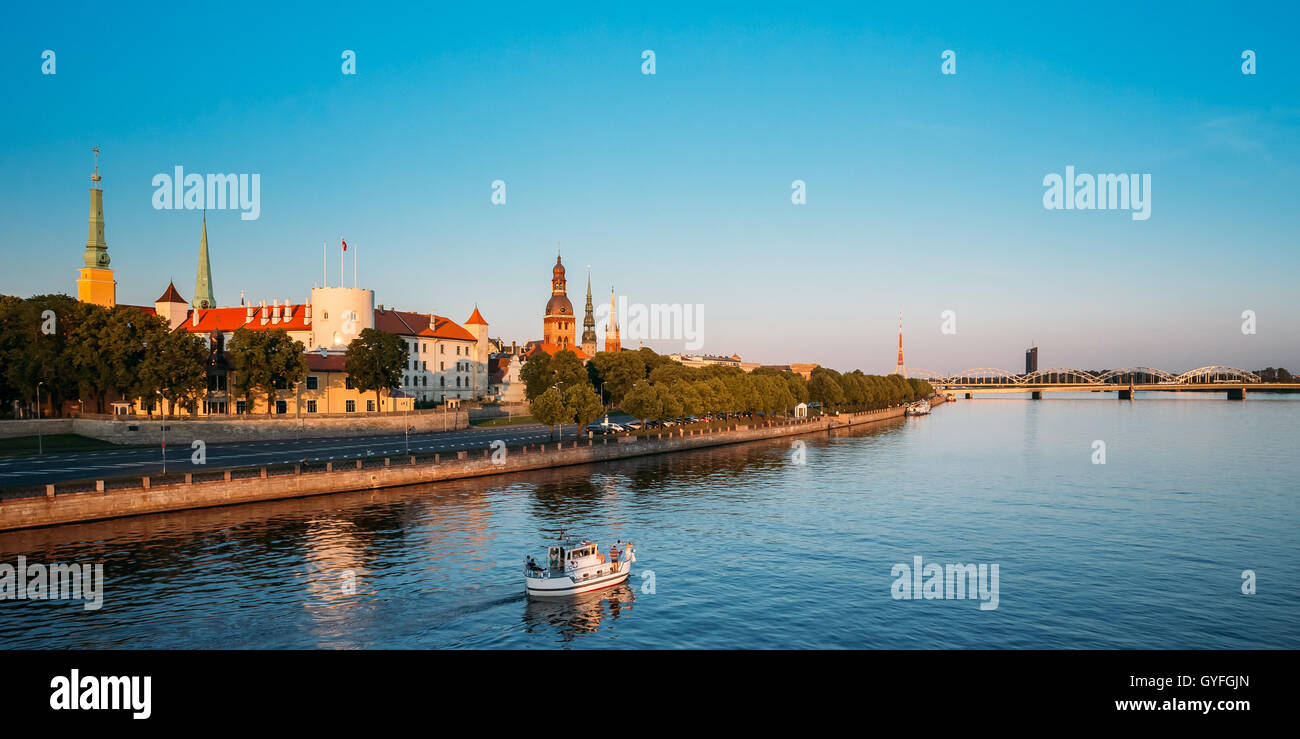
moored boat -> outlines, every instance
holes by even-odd
[[[931,407],[928,401],[922,400],[908,406],[905,410],[905,415],[914,416],[925,415],[930,413]]]
[[[549,597],[574,595],[612,587],[624,582],[630,577],[632,563],[636,560],[635,549],[631,543],[620,541],[604,553],[594,541],[567,541],[562,539],[560,543],[547,547],[547,557],[544,563],[535,561],[531,556],[526,558],[524,568],[526,590],[529,596]]]

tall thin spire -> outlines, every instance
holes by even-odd
[[[99,146],[92,149],[95,159],[94,169],[91,176],[92,184],[90,191],[89,235],[83,258],[86,267],[106,269],[110,263],[105,236],[105,226],[103,210],[103,193],[100,186],[101,176],[98,171]]]
[[[611,286],[610,308],[610,312],[605,335],[605,351],[618,353],[621,349],[621,343],[617,317],[614,288]]]
[[[590,275],[590,265],[588,265],[586,303],[583,323],[584,329],[581,339],[581,349],[589,356],[595,356],[597,345],[597,336],[595,330],[595,324]]]
[[[204,211],[195,290],[192,306],[197,309],[216,308],[216,302],[213,294],[206,228],[206,211]]]
[[[896,363],[896,367],[894,373],[906,378],[907,374],[904,361],[903,348],[902,314],[900,309],[899,318],[899,336],[898,351]]]

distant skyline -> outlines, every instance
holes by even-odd
[[[946,372],[984,366],[1018,370],[1032,341],[1040,347],[1040,368],[1147,365],[1177,372],[1205,364],[1300,369],[1300,221],[1300,73],[1293,62],[1297,7],[1236,9],[1161,5],[1140,15],[1123,3],[1093,4],[1084,13],[1026,4],[987,9],[958,5],[911,7],[657,4],[624,8],[412,7],[321,3],[302,10],[232,2],[216,10],[15,6],[0,33],[0,74],[11,114],[0,121],[1,294],[74,293],[86,235],[91,146],[101,147],[106,233],[120,303],[149,304],[172,282],[191,300],[203,218],[198,210],[155,210],[153,176],[171,172],[259,174],[261,210],[253,221],[230,209],[206,214],[213,287],[218,304],[304,299],[322,278],[321,241],[327,242],[329,281],[337,285],[340,236],[359,253],[358,283],[375,290],[377,303],[465,320],[476,306],[506,342],[539,339],[557,241],[563,253],[574,306],[584,303],[587,264],[598,304],[612,286],[631,302],[705,305],[704,352],[764,363],[815,362],[841,370],[892,371],[902,309],[906,366]],[[1044,209],[1045,175],[1079,172],[1150,174],[1151,217],[1135,221],[1127,212]],[[956,52],[956,75],[939,73],[945,49]],[[806,182],[807,204],[791,204],[793,180]],[[57,53],[57,73],[40,73],[45,49]],[[1242,51],[1255,52],[1257,74],[1242,75]],[[343,50],[356,53],[356,75],[342,74]],[[495,180],[506,182],[506,204],[490,202]],[[1241,333],[1244,310],[1256,313],[1256,334]],[[646,49],[655,52],[655,75],[641,74]],[[956,334],[940,331],[948,310],[955,312]],[[681,351],[683,342],[659,342],[656,351]]]

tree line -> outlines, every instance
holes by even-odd
[[[208,389],[208,367],[218,359],[207,338],[184,330],[171,331],[166,319],[129,306],[104,307],[79,301],[63,293],[20,298],[0,294],[0,415],[15,415],[16,404],[33,407],[39,395],[42,416],[60,416],[66,404],[80,402],[80,412],[107,413],[109,398],[139,400],[145,411],[184,409],[193,415]],[[235,331],[224,348],[233,375],[230,396],[243,398],[250,409],[254,395],[266,396],[268,414],[272,412],[277,392],[290,389],[304,380],[308,371],[302,342],[294,340],[282,329],[257,331],[242,328]],[[395,335],[367,328],[348,347],[344,369],[360,393],[390,391],[399,384],[406,355],[405,343]]]
[[[598,353],[586,366],[568,349],[551,355],[538,352],[526,362],[520,374],[534,419],[546,424],[571,423],[586,425],[602,413],[604,406],[618,407],[638,419],[662,420],[716,413],[761,413],[769,415],[790,413],[798,403],[818,403],[827,411],[856,411],[891,407],[929,396],[934,391],[928,382],[894,375],[868,375],[858,370],[843,374],[828,368],[816,367],[808,380],[798,373],[762,367],[748,373],[734,366],[689,367],[644,347],[634,351]]]

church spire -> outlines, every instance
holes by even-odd
[[[583,323],[584,329],[581,341],[581,349],[589,356],[595,356],[597,343],[590,275],[590,266],[588,265],[586,305]]]
[[[605,351],[617,353],[621,350],[621,343],[617,318],[614,287],[611,287],[610,308],[610,313],[607,325],[605,339]]]
[[[79,301],[111,308],[116,305],[116,284],[113,270],[109,268],[110,259],[107,249],[103,208],[103,193],[99,185],[101,178],[98,169],[99,148],[94,146],[95,165],[91,178],[89,218],[89,234],[83,254],[83,266],[79,271],[77,283],[77,296]]]
[[[195,290],[192,306],[197,309],[216,308],[216,302],[213,294],[206,228],[206,212],[204,211]]]
[[[110,262],[105,237],[105,227],[103,211],[102,190],[99,185],[101,177],[98,171],[98,159],[100,151],[98,147],[94,147],[95,165],[91,176],[92,184],[90,192],[89,234],[83,259],[85,266],[89,268],[107,268]]]

